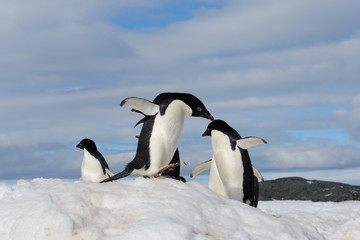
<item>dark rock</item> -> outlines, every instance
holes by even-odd
[[[272,180],[259,183],[260,193],[259,201],[274,200],[310,200],[316,202],[322,202],[331,201],[336,202],[352,200],[360,200],[360,186],[354,186],[346,184],[334,182],[321,181],[317,180],[309,180],[298,177],[289,177]]]

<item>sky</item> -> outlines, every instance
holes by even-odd
[[[343,182],[360,185],[360,45],[360,1],[299,1],[274,0],[270,1],[201,0],[171,1],[166,0],[140,1],[83,1],[7,0],[0,3],[0,179],[63,178],[79,178],[83,152],[74,146],[84,138],[93,138],[113,172],[119,172],[134,158],[140,127],[132,128],[142,116],[118,105],[125,98],[134,96],[152,100],[161,92],[189,92],[201,99],[214,117],[225,121],[243,136],[257,136],[266,139],[268,144],[251,148],[249,152],[253,165],[268,179],[291,176]],[[189,117],[185,121],[184,129],[179,148],[181,157],[188,165],[182,167],[182,175],[189,179],[189,174],[198,164],[212,158],[211,137],[201,137],[210,121],[206,119]]]

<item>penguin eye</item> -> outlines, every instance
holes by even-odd
[[[202,108],[201,107],[197,107],[197,111],[200,111],[198,112],[202,111]]]

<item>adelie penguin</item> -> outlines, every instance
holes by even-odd
[[[180,176],[180,169],[181,163],[187,165],[185,162],[180,159],[179,151],[177,148],[176,151],[172,159],[169,164],[170,165],[172,165],[172,167],[168,168],[169,169],[162,171],[164,172],[159,173],[159,177],[168,178],[179,180],[183,182],[186,182],[186,180],[184,177]],[[135,127],[145,122],[146,118],[142,118],[134,127]],[[136,138],[139,138],[139,136],[136,136]]]
[[[110,177],[114,175],[110,170],[108,165],[105,159],[102,154],[98,151],[95,143],[93,140],[85,138],[80,143],[75,146],[78,148],[83,149],[84,154],[82,163],[81,168],[81,176],[80,180],[87,181],[95,182],[99,182]]]
[[[198,98],[191,94],[185,93],[161,93],[151,102],[145,99],[134,97],[127,98],[122,101],[120,106],[130,107],[133,111],[142,113],[145,117],[141,122],[143,125],[139,138],[136,155],[132,161],[128,163],[123,171],[103,181],[104,182],[112,181],[133,174],[139,174],[145,176],[152,177],[167,169],[177,149],[182,133],[185,117],[190,116],[207,118],[213,121],[214,119],[205,106]]]
[[[231,199],[238,200],[256,208],[258,200],[257,195],[258,189],[257,180],[254,176],[254,172],[247,149],[258,144],[266,144],[266,141],[257,137],[249,137],[243,138],[231,127],[225,122],[221,120],[214,120],[208,127],[202,136],[211,136],[211,140],[213,152],[213,157],[211,163],[209,180],[208,185],[211,190]]]

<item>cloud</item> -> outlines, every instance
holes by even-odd
[[[73,146],[85,136],[94,139],[117,169],[121,169],[133,151],[134,137],[141,130],[131,128],[142,116],[118,105],[125,97],[136,96],[152,100],[158,93],[166,91],[190,92],[199,97],[216,118],[225,120],[243,136],[253,135],[265,138],[270,144],[250,151],[253,161],[259,169],[269,171],[319,168],[350,168],[357,165],[355,156],[358,151],[359,87],[360,44],[358,2],[319,1],[310,3],[302,1],[227,1],[220,4],[216,2],[188,2],[187,17],[179,20],[167,19],[162,26],[147,29],[142,27],[132,30],[123,28],[122,19],[132,13],[152,13],[159,9],[166,9],[168,1],[114,1],[70,2],[37,0],[30,2],[0,2],[0,69],[2,76],[0,83],[0,145],[4,158],[8,159],[1,176],[78,176],[82,154]],[[186,172],[212,156],[210,139],[200,137],[209,122],[203,119],[186,119],[179,155],[190,165],[182,169]],[[326,129],[335,129],[351,137],[340,144],[330,137],[319,134]],[[311,139],[303,139],[288,133],[295,130],[317,134]],[[14,171],[16,165],[27,166]]]
[[[358,148],[354,147],[349,144],[341,144],[325,142],[320,143],[304,144],[297,146],[277,147],[273,147],[264,150],[266,157],[265,156],[266,161],[261,163],[263,168],[268,169],[334,169],[338,168],[341,169],[359,166],[358,159]]]
[[[147,38],[149,44],[142,46],[141,51],[145,56],[170,57],[180,58],[191,56],[199,56],[233,55],[239,53],[249,53],[260,50],[273,49],[296,48],[323,43],[342,40],[344,36],[350,39],[358,25],[353,21],[356,16],[356,11],[353,7],[359,4],[354,1],[352,7],[334,1],[330,2],[320,1],[310,4],[303,2],[271,1],[273,2],[262,1],[254,3],[248,1],[234,2],[218,10],[211,9],[208,14],[204,10],[189,21],[172,24],[152,34],[144,33],[135,34],[133,40],[137,42],[143,36]],[[166,53],[161,49],[167,49]],[[158,55],[159,51],[163,54]]]

